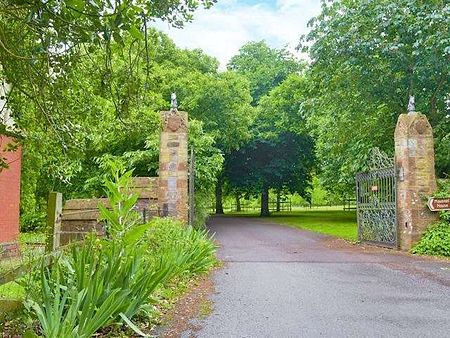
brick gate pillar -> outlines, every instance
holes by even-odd
[[[167,217],[173,217],[187,223],[188,221],[188,116],[186,112],[178,111],[175,107],[171,111],[161,112],[163,127],[160,138],[159,178],[159,186],[158,203],[160,216]]]
[[[21,147],[14,151],[6,151],[5,148],[8,144],[14,144],[15,140],[4,135],[0,135],[0,157],[4,159],[8,165],[8,168],[0,169],[0,256],[12,256],[18,254],[18,248],[17,243],[19,232],[19,215],[20,193],[21,158]]]
[[[426,206],[426,198],[432,194],[437,188],[435,173],[434,145],[432,129],[425,115],[417,112],[411,112],[399,116],[395,132],[395,162],[397,170],[397,220],[398,242],[399,249],[404,250],[409,250],[419,239],[429,224],[436,220],[437,215],[430,212]]]

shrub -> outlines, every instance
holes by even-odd
[[[139,219],[133,209],[136,199],[128,190],[131,174],[118,171],[114,174],[115,182],[106,182],[111,209],[100,208],[101,217],[106,223],[108,237],[100,239],[92,235],[84,241],[53,255],[45,257],[36,271],[31,275],[27,285],[29,296],[26,303],[28,308],[34,313],[40,324],[42,334],[46,337],[90,337],[101,328],[116,322],[124,322],[138,334],[144,335],[131,321],[135,315],[153,301],[151,296],[157,287],[165,283],[175,276],[190,275],[206,271],[215,264],[215,247],[205,231],[197,230],[170,219],[156,219],[146,224],[139,224]]]
[[[133,240],[126,245],[112,241],[89,239],[81,245],[72,247],[70,251],[52,258],[52,263],[48,266],[44,261],[36,276],[36,280],[39,286],[38,293],[31,292],[27,305],[35,312],[41,325],[42,332],[45,337],[89,337],[102,327],[122,319],[128,322],[140,309],[143,305],[149,302],[150,296],[157,286],[171,276],[178,263],[176,258],[166,255],[151,263],[146,258],[144,246]]]
[[[444,256],[450,257],[450,222],[443,220],[439,222],[430,226],[424,234],[419,242],[412,248],[412,253],[418,254],[422,254]]]
[[[20,231],[23,232],[30,232],[44,229],[46,222],[46,214],[43,212],[29,212],[21,215],[20,220]]]
[[[411,250],[412,253],[442,256],[450,257],[450,211],[445,212],[440,212],[440,221],[428,227],[427,231],[424,234],[419,242]],[[445,198],[449,196],[450,192],[450,180],[441,180],[439,183],[439,188],[434,196]]]
[[[216,247],[205,229],[196,229],[192,227],[188,227],[181,222],[166,218],[157,218],[149,222],[152,226],[148,232],[146,242],[149,246],[150,253],[153,257],[157,257],[167,254],[177,255],[177,253],[182,253],[183,257],[183,263],[178,265],[178,273],[181,274],[185,273],[194,274],[207,271],[216,264],[216,260],[215,255]]]

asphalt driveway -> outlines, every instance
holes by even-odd
[[[208,224],[221,246],[219,257],[225,262],[225,266],[214,274],[216,293],[211,296],[214,308],[212,314],[199,323],[202,329],[197,332],[185,332],[184,336],[213,337],[450,337],[450,262],[414,257],[389,250],[357,246],[322,235],[248,218],[213,217]]]

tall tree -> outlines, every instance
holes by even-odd
[[[267,137],[275,136],[283,132],[291,132],[297,134],[307,134],[308,130],[306,123],[306,114],[304,110],[304,106],[307,99],[308,89],[307,80],[304,75],[294,74],[289,75],[285,80],[263,97],[260,100],[258,107],[258,123],[255,127],[261,134]]]
[[[240,145],[250,137],[249,128],[253,122],[255,114],[255,110],[251,105],[251,97],[248,81],[242,76],[233,72],[225,72],[218,75],[212,76],[205,78],[197,89],[193,99],[190,103],[191,107],[189,110],[194,117],[204,121],[205,130],[213,135],[216,141],[216,146],[221,150],[225,157],[234,150],[238,149]],[[222,170],[218,175],[215,191],[216,213],[223,214],[222,195],[224,179]]]
[[[339,0],[332,2],[322,1],[322,13],[311,21],[312,30],[302,41],[301,46],[310,55],[312,62],[307,82],[310,86],[309,99],[304,108],[312,131],[316,140],[317,155],[322,167],[322,179],[328,188],[344,192],[353,191],[355,173],[363,168],[370,148],[376,145],[392,155],[393,149],[393,133],[398,115],[405,112],[409,96],[415,94],[418,111],[427,114],[435,130],[438,173],[450,173],[449,151],[448,106],[447,102],[450,89],[450,50],[448,43],[450,20],[450,4],[445,1],[400,0],[396,1],[378,0],[364,2],[353,0]]]
[[[228,69],[244,75],[250,82],[251,93],[253,100],[253,105],[257,104],[262,96],[266,95],[272,89],[286,79],[289,74],[299,72],[302,68],[301,64],[290,52],[285,49],[280,49],[270,48],[264,40],[257,42],[250,42],[241,47],[238,54],[231,59],[228,65]]]
[[[89,57],[80,60],[64,73],[64,77],[57,78],[48,90],[54,100],[43,100],[52,112],[50,122],[41,114],[33,101],[19,91],[10,92],[8,104],[17,114],[17,121],[25,133],[22,190],[22,213],[25,223],[35,223],[43,209],[48,191],[52,189],[63,192],[65,198],[80,197],[90,197],[101,193],[103,176],[108,171],[108,163],[112,160],[124,161],[129,169],[133,168],[136,176],[155,176],[158,170],[160,110],[168,108],[170,93],[180,81],[185,79],[184,74],[190,74],[191,92],[182,93],[182,100],[192,102],[205,78],[214,78],[218,65],[217,60],[197,50],[191,51],[180,49],[164,34],[149,29],[151,73],[147,74],[145,64],[145,41],[128,36],[124,38],[124,47],[117,45],[111,47],[111,67],[98,67],[104,55],[101,48],[92,49]],[[192,114],[190,123],[192,127],[190,144],[195,147],[197,154],[197,190],[202,196],[207,195],[206,187],[215,185],[217,171],[221,169],[222,156],[215,146],[215,135],[204,130],[201,121],[194,121],[196,115]]]
[[[304,196],[308,187],[311,177],[310,177],[313,165],[313,152],[312,141],[309,137],[301,136],[291,133],[282,133],[276,138],[269,139],[257,138],[246,144],[238,150],[234,152],[226,159],[225,168],[229,182],[235,187],[245,191],[250,194],[261,194],[261,216],[269,216],[269,189],[284,190],[288,191],[292,193],[296,192]]]
[[[295,170],[289,173],[285,171],[288,160],[278,153],[277,148],[283,149],[296,146],[298,141],[288,129],[279,129],[278,122],[273,124],[282,108],[275,112],[258,106],[266,95],[293,74],[298,73],[303,67],[295,57],[285,49],[277,49],[271,48],[263,41],[258,42],[249,42],[240,49],[238,54],[231,59],[228,69],[243,75],[249,80],[252,97],[252,104],[257,107],[258,114],[252,126],[252,136],[240,149],[232,151],[225,159],[227,165],[225,169],[225,175],[230,184],[230,188],[235,194],[239,194],[243,191],[262,192],[262,214],[268,214],[269,189],[276,187],[280,189],[295,176]],[[254,159],[251,163],[245,160],[246,155]],[[258,155],[272,157],[265,160]],[[274,169],[274,175],[269,174],[270,168]],[[249,172],[245,167],[252,168]],[[286,112],[285,116],[290,115]]]

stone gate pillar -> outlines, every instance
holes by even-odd
[[[425,115],[417,112],[411,112],[399,116],[395,132],[395,162],[397,170],[397,222],[398,244],[400,250],[409,250],[418,241],[428,225],[436,219],[437,215],[430,212],[426,206],[426,198],[434,192],[437,188],[435,173],[434,146],[432,129]]]
[[[0,169],[0,258],[3,256],[14,256],[18,254],[18,247],[17,243],[19,232],[19,216],[20,194],[21,159],[21,147],[14,151],[6,151],[5,148],[10,144],[14,144],[16,140],[0,134],[0,158],[4,159],[8,165],[8,168]]]
[[[178,111],[175,106],[171,111],[160,112],[163,124],[163,129],[161,133],[160,140],[159,177],[159,186],[158,203],[160,216],[165,217],[173,217],[187,223],[188,221],[188,116],[186,112]]]

